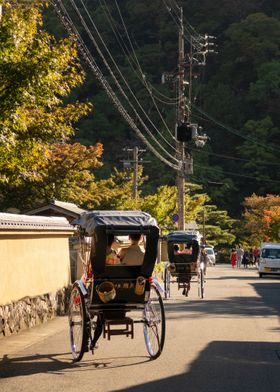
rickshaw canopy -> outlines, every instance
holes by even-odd
[[[110,272],[116,274],[127,273],[131,270],[135,269],[135,274],[141,275],[145,277],[151,276],[157,256],[158,241],[159,235],[159,229],[156,220],[150,214],[140,211],[130,211],[111,210],[107,211],[92,211],[83,213],[74,223],[84,229],[87,234],[92,237],[92,240],[90,256],[93,272],[100,276]],[[145,252],[142,266],[121,266],[117,267],[105,265],[106,256],[107,236],[108,233],[113,233],[114,235],[138,233],[146,235],[145,248]]]
[[[111,230],[116,232],[119,231],[131,232],[132,231],[139,232],[154,226],[157,227],[157,223],[155,219],[149,214],[141,211],[133,211],[108,210],[104,211],[91,211],[81,214],[80,218],[73,223],[80,226],[85,229],[89,236],[92,236],[97,227],[107,227],[107,232]]]
[[[174,231],[170,233],[169,233],[166,238],[167,242],[182,243],[188,243],[192,241],[193,240],[198,240],[198,237],[196,233],[191,233],[184,231]]]

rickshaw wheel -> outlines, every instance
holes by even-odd
[[[164,295],[165,299],[170,298],[170,285],[171,275],[169,270],[165,266],[164,273]]]
[[[85,300],[80,288],[79,288],[78,284],[74,284],[71,292],[69,306],[69,316],[70,338],[71,350],[74,362],[76,362],[81,360],[83,356],[84,352],[88,350],[89,337],[87,321],[87,316],[85,306]]]
[[[146,347],[148,352],[152,359],[155,359],[159,357],[163,349],[165,337],[165,317],[163,303],[160,293],[154,285],[151,285],[150,290],[150,297],[148,301],[145,305],[144,312],[144,335]]]

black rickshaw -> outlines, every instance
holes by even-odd
[[[178,283],[178,290],[183,288],[183,294],[187,296],[190,288],[191,281],[193,278],[197,278],[198,288],[198,294],[202,299],[204,296],[204,267],[199,261],[199,241],[196,234],[188,233],[184,231],[173,231],[166,236],[168,257],[169,262],[165,264],[164,275],[164,282],[165,298],[170,298],[170,283]]]
[[[139,211],[95,211],[84,213],[76,223],[80,231],[81,243],[81,256],[84,268],[84,274],[82,278],[74,283],[71,291],[69,307],[69,316],[71,349],[74,361],[78,361],[82,359],[84,352],[94,349],[93,345],[94,335],[101,324],[103,337],[110,340],[113,335],[123,335],[134,338],[134,323],[143,323],[145,344],[150,357],[155,360],[162,352],[165,338],[165,317],[163,303],[157,283],[153,280],[152,275],[157,256],[159,229],[155,220],[149,214]],[[140,234],[145,242],[145,248],[144,257],[141,265],[125,265],[121,264],[111,265],[106,264],[106,251],[108,235],[113,235],[116,239],[133,234]],[[139,315],[137,319],[130,317],[131,313]]]

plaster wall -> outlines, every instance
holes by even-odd
[[[55,293],[60,289],[68,286],[71,282],[69,247],[68,240],[70,233],[61,233],[39,232],[37,231],[32,233],[28,232],[7,233],[0,231],[0,305],[8,304],[26,297],[30,297],[42,295],[46,293]]]

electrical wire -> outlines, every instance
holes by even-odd
[[[108,70],[118,88],[123,96],[126,100],[136,116],[149,135],[160,148],[173,160],[177,161],[175,157],[168,152],[160,143],[158,140],[147,127],[129,99],[121,86],[119,82],[116,78],[112,70],[99,47],[90,30],[79,10],[74,0],[70,0],[70,1],[78,15],[82,24],[86,30],[90,38],[103,61],[104,64]],[[116,68],[119,74],[130,92],[144,114],[150,123],[158,133],[165,141],[165,142],[175,150],[176,150],[174,146],[172,146],[156,127],[147,114],[137,98],[133,92],[130,87],[113,58],[110,52],[100,34],[96,26],[84,4],[83,0],[80,0],[87,14],[91,21],[93,26],[109,56]]]
[[[121,21],[129,43],[136,62],[138,67],[141,74],[144,75],[144,73],[139,62],[133,45],[131,40],[125,23],[122,15],[121,11],[117,2],[117,0],[115,0],[115,4],[119,14]],[[164,119],[156,103],[153,95],[145,80],[145,78],[143,78],[144,85],[149,93],[155,107],[166,129],[173,139],[175,139]]]
[[[195,167],[201,168],[206,170],[206,171],[219,173],[223,175],[223,174],[227,174],[230,176],[234,176],[244,178],[252,179],[252,180],[265,182],[274,183],[280,184],[280,181],[276,180],[264,179],[252,176],[245,175],[232,172],[230,172],[213,168],[208,168],[210,167],[200,165],[198,164],[194,164]]]
[[[208,119],[215,124],[231,133],[236,135],[244,139],[262,147],[268,150],[279,152],[279,150],[264,144],[255,139],[248,136],[244,135],[239,131],[220,122],[211,116],[200,108],[193,104],[192,103],[192,107],[200,113],[202,114]]]
[[[130,59],[130,52],[125,43],[121,35],[118,31],[117,27],[114,27],[113,24],[116,26],[116,22],[115,22],[107,5],[105,0],[99,0],[99,3],[102,8],[107,19],[116,38],[116,39],[120,46],[123,52],[133,71],[137,76],[141,83],[145,86],[143,80],[145,76],[145,74],[140,71],[134,58],[131,58],[131,62]],[[178,101],[176,100],[178,99],[169,97],[163,94],[158,90],[150,83],[146,81],[150,88],[157,92],[158,94],[162,96],[168,101]],[[174,104],[172,103],[161,100],[159,101],[165,104],[168,105]],[[138,70],[140,75],[135,70],[132,65],[132,61]],[[157,99],[158,98],[154,95],[155,99]]]
[[[134,130],[136,134],[156,157],[168,166],[176,170],[180,170],[181,166],[176,165],[172,163],[160,154],[153,146],[144,136],[136,125],[131,117],[124,108],[108,82],[105,78],[92,56],[80,35],[62,2],[62,0],[50,0],[50,3],[54,6],[58,16],[64,26],[70,35],[74,35],[79,49],[85,60],[90,67],[94,74],[97,78],[112,101],[122,116],[130,126]]]
[[[80,0],[88,16],[104,47],[116,68],[119,74],[130,92],[144,114],[150,123],[165,142],[168,145],[175,150],[177,149],[172,145],[169,142],[162,134],[151,120],[135,95],[124,77],[105,43],[94,22],[83,1],[84,0]],[[93,41],[93,36],[84,21],[78,9],[75,4],[75,0],[70,0],[80,17],[83,24],[91,38]],[[97,47],[97,49],[112,77],[114,77],[113,72],[110,68],[106,63],[105,57],[102,55],[100,49]],[[163,122],[171,135],[173,139],[174,137],[170,132],[170,131],[161,114],[158,108],[157,109]],[[146,129],[147,131],[157,144],[162,148],[157,139],[152,135],[148,129]],[[125,96],[129,104],[131,105],[130,100]],[[95,40],[94,46],[98,46]],[[173,159],[175,157],[168,155]],[[119,88],[120,84],[117,84]]]
[[[203,153],[219,157],[230,160],[234,160],[246,163],[252,162],[252,160],[231,156],[227,156],[229,155],[215,153],[211,151],[207,151],[196,148],[192,148],[192,151]],[[253,163],[260,165],[267,166],[280,166],[280,163],[265,162],[259,161],[254,161]]]
[[[189,43],[191,45],[196,49],[200,49],[200,46],[197,46],[194,42],[196,43],[200,41],[202,37],[200,34],[196,33],[195,37],[192,32],[190,30],[187,23],[187,25],[184,25],[184,28],[193,39],[194,40],[190,39],[184,32],[184,37]],[[167,4],[165,0],[162,0],[166,8],[177,27],[180,28],[181,26],[181,13],[177,13],[171,5],[170,4],[170,8]],[[182,8],[177,5],[177,6],[179,10]],[[172,10],[174,11],[175,15],[176,16],[173,15]]]

